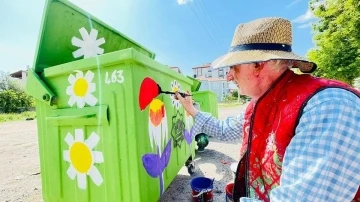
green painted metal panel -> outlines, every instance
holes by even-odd
[[[205,90],[203,91],[192,92],[194,101],[196,102],[200,105],[200,109],[203,111],[211,113],[214,117],[218,118],[218,108],[217,97],[216,93],[212,91]]]
[[[158,94],[151,84],[159,84],[162,90],[171,91],[190,91],[194,84],[192,80],[177,73],[134,49],[132,48],[101,55],[95,58],[88,58],[47,68],[42,75],[42,80],[57,97],[57,102],[52,106],[37,99],[37,106],[40,157],[44,202],[53,201],[65,202],[82,201],[92,202],[135,201],[157,201],[175,177],[188,158],[195,156],[195,141],[189,137],[194,121],[192,117],[186,113],[181,104],[170,95],[164,94]]]
[[[194,120],[171,95],[159,94],[159,85],[162,90],[174,92],[178,90],[190,92],[198,88],[198,82],[175,72],[154,60],[155,54],[69,2],[64,0],[47,0],[43,16],[34,65],[27,82],[27,92],[36,99],[36,106],[43,198],[44,202],[65,202],[84,201],[88,202],[141,201],[157,201],[188,159],[195,156],[195,144],[191,133]]]
[[[41,26],[35,58],[34,62],[35,72],[40,73],[46,68],[57,65],[81,59],[132,47],[133,48],[151,58],[155,59],[155,54],[147,49],[106,24],[100,20],[78,7],[67,0],[46,0]]]
[[[186,77],[190,79],[193,81],[193,84],[191,88],[192,92],[195,92],[199,90],[201,86],[201,81],[198,80],[192,77],[188,76]]]
[[[30,94],[35,98],[38,100],[43,102],[49,105],[52,105],[55,101],[56,103],[56,97],[54,94],[42,80],[37,73],[34,72],[33,69],[29,69],[28,72],[27,79],[26,92]]]

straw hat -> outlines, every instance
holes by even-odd
[[[311,73],[316,69],[317,65],[298,55],[292,52],[291,48],[292,42],[292,27],[290,21],[282,18],[271,17],[269,18],[262,18],[246,23],[238,25],[235,31],[229,52],[225,55],[215,60],[211,66],[215,68],[227,67],[239,64],[251,63],[267,61],[273,59],[285,59],[294,60],[294,68],[299,68],[300,71],[304,73]]]

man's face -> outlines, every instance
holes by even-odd
[[[227,81],[231,81],[235,82],[238,87],[240,92],[239,93],[243,95],[247,95],[251,97],[253,89],[256,83],[256,79],[252,77],[254,77],[253,73],[255,64],[241,64],[239,65],[232,66],[231,65],[230,70],[226,76]]]

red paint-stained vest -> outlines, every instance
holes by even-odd
[[[295,133],[295,129],[297,125],[303,109],[309,99],[316,93],[327,88],[340,88],[348,90],[360,97],[360,92],[353,89],[348,85],[338,81],[316,78],[309,75],[298,75],[289,70],[280,75],[281,76],[264,95],[255,102],[251,101],[246,110],[245,117],[245,122],[243,126],[243,136],[242,145],[240,151],[240,161],[237,170],[233,194],[234,201],[238,201],[240,197],[249,197],[261,199],[266,202],[270,201],[269,194],[272,189],[280,185],[280,178],[282,171],[282,163],[284,154],[287,147]],[[360,200],[360,188],[354,199]]]

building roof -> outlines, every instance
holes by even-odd
[[[201,81],[211,81],[209,82],[214,81],[226,81],[226,79],[224,78],[211,78],[213,77],[207,78],[203,76],[195,78]]]
[[[18,71],[10,74],[10,77],[17,78],[22,78],[22,73],[27,71],[21,70]]]
[[[196,67],[191,68],[193,69],[204,68],[209,68],[211,65],[211,63],[207,63],[200,66]]]
[[[179,67],[173,67],[169,66],[169,68],[181,74],[182,74],[182,73]]]

